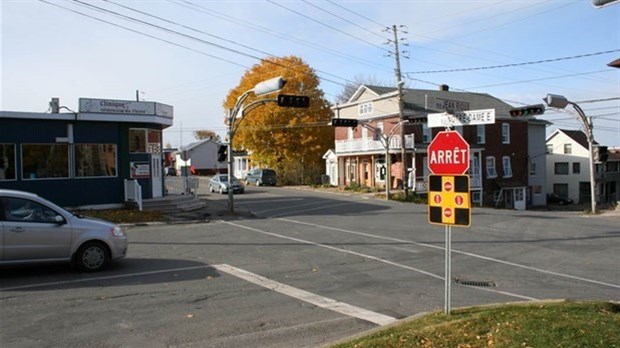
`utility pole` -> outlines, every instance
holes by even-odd
[[[391,29],[394,36],[393,45],[394,43],[394,54],[396,66],[395,71],[396,80],[398,92],[399,121],[402,125],[405,120],[404,117],[404,111],[403,90],[404,82],[402,79],[400,64],[400,55],[398,33],[398,29],[396,25],[393,25]],[[400,133],[402,169],[401,172],[402,182],[405,198],[408,198],[408,193],[407,166],[405,140],[405,131],[404,126],[401,126]],[[392,178],[388,178],[388,180]]]

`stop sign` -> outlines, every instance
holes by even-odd
[[[444,131],[438,133],[428,146],[428,167],[431,172],[436,175],[460,175],[466,173],[469,167],[469,145],[457,131]]]

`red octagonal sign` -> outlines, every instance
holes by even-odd
[[[428,167],[431,172],[436,175],[461,175],[467,172],[469,165],[469,145],[457,131],[443,131],[438,133],[428,146]]]

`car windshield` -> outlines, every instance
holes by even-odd
[[[219,181],[222,182],[228,182],[228,180],[229,180],[227,175],[220,175],[219,177]],[[232,179],[233,183],[234,182],[239,180],[237,178],[233,176]]]

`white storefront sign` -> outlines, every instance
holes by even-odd
[[[173,118],[173,107],[169,105],[159,103],[138,101],[117,100],[80,98],[79,103],[79,113],[96,113],[117,114],[140,115],[155,115],[169,118]]]

